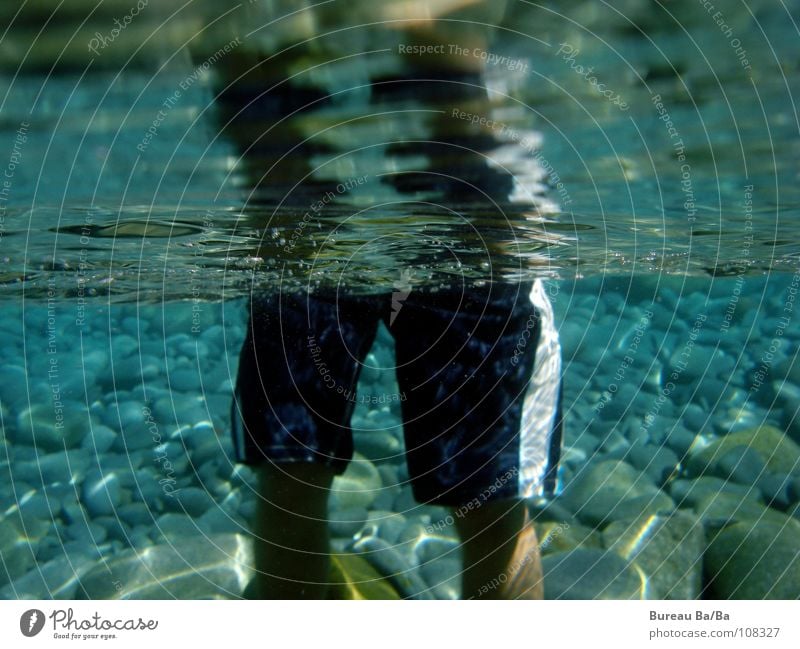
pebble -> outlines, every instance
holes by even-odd
[[[702,586],[702,561],[705,548],[705,533],[700,519],[687,512],[675,512],[670,515],[642,516],[629,520],[612,522],[603,532],[604,545],[628,561],[635,561],[647,576],[652,589],[648,597],[671,600],[692,600],[700,597]]]
[[[108,369],[109,363],[109,354],[103,349],[95,348],[83,354],[81,361],[84,368],[99,377],[101,372]]]
[[[161,434],[156,428],[150,429],[146,421],[146,411],[143,403],[132,401],[123,401],[119,403],[112,402],[108,407],[104,422],[107,426],[120,432],[113,446],[114,451],[121,453],[128,453],[133,451],[155,446],[157,442],[157,436]]]
[[[711,468],[725,453],[734,448],[741,447],[748,447],[760,453],[770,471],[796,474],[800,474],[800,447],[780,430],[770,425],[763,425],[758,428],[731,433],[715,440],[708,445],[691,452],[687,464],[689,471],[696,476],[702,475]]]
[[[83,439],[81,443],[81,448],[88,451],[100,455],[108,452],[115,443],[117,439],[118,435],[116,431],[108,426],[100,424],[93,424],[89,432]]]
[[[144,503],[136,502],[120,506],[116,512],[120,519],[133,528],[154,525],[155,512],[152,512]]]
[[[68,483],[72,481],[80,482],[85,474],[90,464],[89,458],[83,450],[77,450],[61,451],[39,456],[35,462],[30,463],[30,465],[24,464],[14,471],[17,475],[33,481],[37,473],[41,472],[41,480],[44,485],[48,485],[58,482]]]
[[[28,403],[28,378],[25,370],[21,367],[14,365],[7,365],[3,364],[0,368],[0,400],[14,410],[18,410]]]
[[[542,554],[547,554],[571,550],[578,547],[597,548],[603,548],[602,537],[598,531],[575,522],[572,523],[549,521],[535,524],[539,547]]]
[[[209,494],[213,499],[222,499],[230,490],[239,485],[225,480],[217,476],[218,467],[210,463],[206,463],[197,471],[196,479],[198,486]]]
[[[757,480],[756,483],[763,497],[764,501],[768,506],[783,510],[786,510],[794,500],[790,493],[792,484],[795,479],[790,474],[772,473],[760,476]]]
[[[645,472],[652,477],[656,484],[663,485],[669,478],[675,474],[680,463],[679,457],[669,448],[646,444],[634,444],[630,450],[629,461],[634,467]]]
[[[760,498],[759,492],[750,486],[738,485],[716,477],[708,476],[703,476],[692,480],[680,479],[672,481],[669,486],[670,494],[679,508],[694,507],[703,499],[718,493],[727,493],[740,499],[748,498],[756,500]]]
[[[419,563],[423,564],[440,560],[444,557],[453,557],[459,555],[460,542],[458,539],[438,534],[430,534],[417,543],[415,548]]]
[[[33,543],[28,529],[24,529],[19,523],[17,517],[0,515],[0,556],[4,559],[0,563],[0,587],[15,580],[25,574],[34,565],[34,557],[31,545],[19,542],[20,539],[29,538],[29,543]]]
[[[96,470],[89,474],[83,484],[81,492],[81,500],[91,516],[100,516],[113,514],[121,500],[121,492],[120,481],[115,472],[102,473]]]
[[[375,461],[390,461],[403,459],[403,445],[397,437],[390,432],[385,430],[361,431],[354,429],[353,437],[355,446],[359,452],[369,459]]]
[[[617,420],[625,415],[626,411],[629,413],[634,411],[634,403],[638,398],[640,393],[638,387],[628,383],[621,385],[611,400],[607,402],[602,411],[604,418],[611,418]]]
[[[461,595],[461,577],[462,567],[460,559],[444,558],[439,560],[423,564],[419,569],[422,577],[431,589],[432,594],[436,600],[458,600]]]
[[[150,323],[147,319],[142,319],[132,316],[122,318],[121,325],[122,329],[129,335],[138,339],[150,329]]]
[[[65,600],[74,599],[80,578],[94,567],[94,561],[76,554],[67,561],[62,557],[53,559],[34,568],[0,590],[0,599],[11,600],[45,599],[56,600]],[[0,576],[3,571],[0,567]]]
[[[170,510],[176,512],[183,511],[190,516],[194,517],[198,517],[205,513],[208,509],[216,505],[214,498],[206,491],[197,487],[185,487],[177,491],[173,497],[166,500]]]
[[[409,485],[401,488],[398,492],[391,509],[400,513],[407,515],[416,515],[420,513],[422,509],[422,507],[416,500],[413,494],[413,490]]]
[[[68,524],[73,522],[87,520],[88,515],[84,507],[80,503],[64,501],[60,514],[61,518]]]
[[[84,436],[87,422],[85,416],[79,413],[85,413],[85,408],[79,402],[63,401],[62,412],[57,414],[63,415],[63,420],[57,421],[55,411],[52,403],[37,403],[22,410],[17,418],[16,427],[9,427],[7,434],[13,443],[33,446],[42,451],[56,451],[65,448],[73,448],[79,444]]]
[[[160,542],[166,539],[171,542],[180,544],[184,541],[198,536],[198,528],[192,517],[184,514],[172,513],[168,513],[159,517],[154,527],[150,533],[151,538],[156,542]]]
[[[754,485],[761,477],[766,475],[766,464],[760,453],[751,447],[743,446],[737,446],[725,451],[711,466],[711,471],[719,476],[744,485]]]
[[[136,470],[135,475],[135,481],[136,485],[132,491],[133,500],[144,502],[150,510],[159,511],[162,509],[162,501],[166,496],[164,491],[158,481],[160,479],[156,476],[153,467],[148,467]]]
[[[701,431],[709,424],[712,418],[708,410],[694,403],[690,403],[683,408],[682,419],[689,431]]]
[[[617,554],[604,550],[584,548],[577,548],[571,551],[550,554],[542,558],[542,565],[544,573],[544,597],[548,600],[617,600],[646,599],[648,584],[643,572]]]
[[[108,534],[107,529],[97,522],[91,521],[87,523],[76,522],[70,525],[66,528],[66,534],[71,540],[82,541],[86,543],[97,544],[102,543],[106,538]]]
[[[793,478],[790,482],[788,488],[788,495],[792,502],[800,502],[800,478]]]
[[[371,510],[368,514],[364,527],[370,529],[373,535],[378,536],[390,544],[394,545],[407,525],[407,519],[403,514],[390,511]]]
[[[115,516],[101,516],[95,518],[93,522],[104,527],[107,533],[108,539],[115,540],[127,545],[131,532],[131,528],[125,523]]]
[[[204,446],[211,445],[219,451],[219,446],[217,434],[212,423],[208,421],[201,421],[188,428],[180,429],[180,437],[188,448],[192,451],[196,451]]]
[[[682,458],[690,449],[695,439],[695,435],[688,430],[681,424],[677,424],[668,431],[662,440],[653,440],[657,443],[664,444],[675,452],[679,458]]]
[[[333,484],[329,501],[331,509],[341,509],[349,507],[368,507],[376,497],[382,485],[379,473],[373,464],[358,453],[355,453],[344,474],[335,478]]]
[[[735,522],[748,521],[760,521],[764,522],[782,520],[786,517],[777,511],[767,507],[751,499],[743,499],[726,492],[720,492],[701,498],[694,507],[695,513],[703,519],[704,524],[713,528],[718,528]]]
[[[623,508],[625,502],[636,498],[633,507],[646,506],[648,502],[657,505],[664,503],[656,502],[664,496],[671,503],[668,497],[656,487],[651,478],[623,461],[613,460],[607,460],[588,464],[566,487],[559,500],[580,519],[597,526],[627,513]]]
[[[195,393],[200,390],[202,383],[202,378],[197,369],[193,368],[191,369],[180,369],[169,372],[168,377],[169,384],[171,389],[181,392],[191,393]]]
[[[601,440],[601,449],[605,459],[621,459],[626,457],[631,447],[631,443],[620,431],[613,430]]]
[[[731,599],[762,600],[766,599],[797,600],[800,596],[800,523],[786,517],[783,522],[760,522],[756,525],[748,522],[738,523],[721,530],[711,542],[706,552],[706,569],[709,575],[714,599]]]
[[[98,377],[99,382],[103,388],[110,390],[128,390],[144,383],[152,383],[159,375],[159,365],[153,361],[153,356],[137,356],[115,359],[113,371],[109,370],[106,374]]]
[[[235,514],[240,511],[243,501],[242,491],[238,489],[232,489],[218,502],[218,506],[231,514]]]
[[[193,448],[189,454],[189,458],[192,465],[196,468],[207,463],[213,462],[223,455],[222,448],[218,440],[208,440],[204,445]]]
[[[238,514],[230,514],[220,508],[212,508],[205,512],[196,522],[199,529],[206,534],[214,534],[243,533],[249,531],[250,527]]]
[[[204,538],[195,533],[190,538],[183,538],[179,544],[162,544],[151,546],[145,554],[138,550],[123,550],[106,562],[97,566],[81,578],[77,595],[78,599],[232,599],[240,596],[253,574],[253,562],[251,544],[245,536],[234,534],[219,534]]]
[[[384,487],[378,494],[372,502],[371,507],[377,510],[391,510],[400,492],[400,488],[395,486],[391,487]]]
[[[114,359],[127,357],[135,352],[139,349],[139,344],[136,338],[126,334],[114,334],[110,340],[110,348]]]
[[[362,536],[354,541],[347,549],[358,554],[368,561],[375,569],[391,583],[402,597],[408,599],[432,599],[430,589],[410,565],[403,558],[399,552],[383,539],[373,536]]]
[[[368,516],[368,512],[366,508],[362,507],[350,507],[352,508],[343,509],[330,512],[329,517],[329,525],[332,536],[343,538],[351,538],[363,528]]]
[[[249,466],[241,464],[234,464],[229,467],[231,469],[229,478],[231,483],[232,484],[238,487],[243,487],[249,491],[258,491],[258,481],[256,472]]]

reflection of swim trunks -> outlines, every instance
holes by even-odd
[[[242,349],[235,398],[232,409],[234,443],[238,459],[251,465],[263,462],[314,462],[329,465],[341,474],[353,454],[350,420],[360,367],[372,344],[381,318],[387,325],[396,341],[396,368],[402,411],[407,463],[414,494],[418,501],[457,506],[476,498],[491,499],[552,494],[561,446],[560,397],[560,351],[551,307],[540,281],[517,284],[490,284],[485,288],[431,292],[422,288],[413,290],[400,305],[389,296],[359,297],[275,294],[253,296],[248,336]]]

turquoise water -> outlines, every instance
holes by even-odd
[[[419,284],[547,278],[563,349],[565,434],[560,493],[553,500],[532,502],[550,598],[799,598],[800,424],[798,187],[797,30],[787,4],[751,3],[755,17],[731,10],[723,29],[700,4],[666,14],[632,1],[619,10],[564,8],[570,18],[515,6],[517,32],[498,36],[495,51],[528,67],[489,66],[487,99],[460,103],[461,116],[421,99],[389,102],[380,118],[365,118],[359,96],[282,124],[269,141],[288,142],[312,133],[329,148],[312,152],[319,174],[295,188],[311,154],[301,150],[266,183],[253,184],[270,151],[239,157],[240,135],[219,130],[212,75],[199,74],[187,56],[177,56],[157,72],[150,65],[125,66],[110,49],[86,72],[83,54],[67,53],[64,66],[21,65],[4,52],[0,91],[0,221],[2,364],[0,368],[0,596],[6,598],[241,597],[253,571],[247,536],[256,507],[254,475],[232,459],[229,410],[251,289],[337,285],[354,293],[391,289],[402,267]],[[383,328],[361,375],[354,425],[358,458],[331,496],[333,550],[364,555],[405,597],[458,598],[461,558],[447,510],[415,504],[406,478],[398,402],[381,403],[380,395],[397,394],[390,334]],[[500,160],[516,183],[500,204],[501,220],[482,203],[446,201],[442,209],[440,189],[423,184],[412,197],[377,180],[380,174],[422,167],[481,178],[477,162],[431,154],[421,162],[416,148],[374,147],[375,141],[420,141],[434,136],[458,141]],[[326,216],[297,234],[298,219],[322,201]],[[494,121],[480,131],[472,118]]]

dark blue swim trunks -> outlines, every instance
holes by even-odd
[[[491,499],[553,495],[562,440],[560,406],[560,349],[551,306],[541,281],[518,284],[489,284],[479,289],[438,290],[414,289],[400,301],[396,295],[364,296],[277,293],[253,295],[247,336],[241,352],[235,397],[232,408],[234,444],[238,460],[247,464],[303,462],[326,464],[343,473],[354,451],[350,420],[360,368],[374,341],[380,320],[385,323],[396,342],[396,365],[408,469],[415,498],[422,503],[458,506],[491,492]]]

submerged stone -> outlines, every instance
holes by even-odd
[[[354,430],[354,443],[356,448],[367,458],[371,460],[395,460],[402,456],[403,446],[399,439],[394,435],[388,431],[383,430],[365,431]]]
[[[461,596],[461,584],[462,562],[456,558],[441,558],[435,561],[420,565],[420,574],[430,587],[435,598],[441,600],[458,600]]]
[[[253,574],[251,542],[245,537],[237,534],[223,534],[204,538],[198,535],[191,538],[184,537],[179,544],[151,546],[142,550],[133,549],[122,552],[116,557],[98,565],[81,579],[77,597],[83,599],[227,599],[239,597]]]
[[[785,519],[784,515],[751,499],[744,499],[729,493],[721,492],[710,494],[700,499],[694,508],[695,513],[703,520],[704,524],[717,528],[736,522],[746,521],[779,522]]]
[[[543,557],[542,562],[544,573],[544,597],[548,600],[587,600],[648,599],[648,585],[646,576],[635,564],[631,564],[616,553],[598,549],[578,548],[570,551],[551,554]]]
[[[80,578],[95,566],[95,559],[86,558],[82,560],[77,557],[70,557],[69,561],[65,559],[62,554],[62,558],[54,559],[36,567],[20,577],[0,590],[0,599],[15,599],[19,600],[36,599],[74,599]]]
[[[694,507],[703,499],[718,493],[725,493],[743,499],[759,500],[760,492],[755,488],[737,484],[723,479],[711,476],[703,476],[692,480],[676,480],[670,483],[670,494],[679,507]]]
[[[93,516],[112,515],[121,501],[121,489],[119,479],[115,472],[102,472],[95,470],[85,479],[81,492],[81,499],[88,512]]]
[[[363,507],[352,507],[345,509],[332,511],[329,516],[329,525],[332,536],[342,538],[349,538],[353,536],[362,529],[367,518],[368,514],[367,509]]]
[[[756,524],[748,523],[738,523],[720,531],[709,546],[706,555],[706,569],[714,597],[728,599],[800,599],[800,523],[786,517],[783,523],[764,522]]]
[[[565,522],[548,521],[540,524],[536,522],[535,526],[540,550],[542,555],[568,551],[577,548],[594,548],[599,549],[603,547],[601,534],[591,528],[576,522],[571,523]]]
[[[386,578],[404,599],[432,599],[432,595],[429,589],[410,564],[395,547],[378,537],[372,536],[364,536],[353,542],[347,549],[351,552],[358,554],[371,564],[382,576]]]
[[[93,424],[91,429],[83,439],[81,444],[81,448],[92,453],[103,454],[110,450],[116,441],[118,435],[116,431],[109,427],[101,424]]]
[[[16,428],[9,428],[8,436],[14,443],[34,446],[43,451],[56,451],[74,447],[79,444],[88,429],[89,421],[85,406],[77,402],[63,402],[37,403],[21,411],[17,418]]]
[[[27,522],[23,525],[17,511],[6,515],[0,515],[0,556],[2,560],[0,564],[0,587],[10,582],[25,574],[35,564],[35,554],[40,540],[45,538],[50,526],[43,522]]]
[[[666,516],[642,516],[629,521],[614,521],[603,532],[603,538],[608,549],[615,552],[627,560],[635,562],[647,576],[657,596],[664,599],[695,599],[700,595],[702,584],[702,559],[705,546],[704,530],[699,518],[686,512],[675,512]]]
[[[757,428],[728,434],[712,442],[703,448],[690,453],[687,465],[690,472],[694,475],[702,475],[713,470],[726,453],[734,449],[742,447],[748,447],[758,452],[768,468],[772,472],[800,474],[800,446],[775,427],[768,425],[764,425]]]
[[[671,500],[653,484],[652,478],[623,461],[607,460],[590,465],[581,472],[565,489],[559,501],[571,510],[581,520],[597,525],[622,517],[631,518],[631,507],[635,509],[634,514],[641,512],[637,508],[650,506],[656,508],[667,506],[671,507]],[[626,507],[626,501],[637,500]]]
[[[724,452],[715,463],[715,470],[719,476],[746,485],[754,485],[762,476],[766,475],[766,463],[759,452],[749,446],[736,446]]]
[[[369,507],[381,488],[381,478],[375,466],[368,460],[356,452],[345,473],[334,479],[330,497],[330,506],[332,510],[349,507]]]

